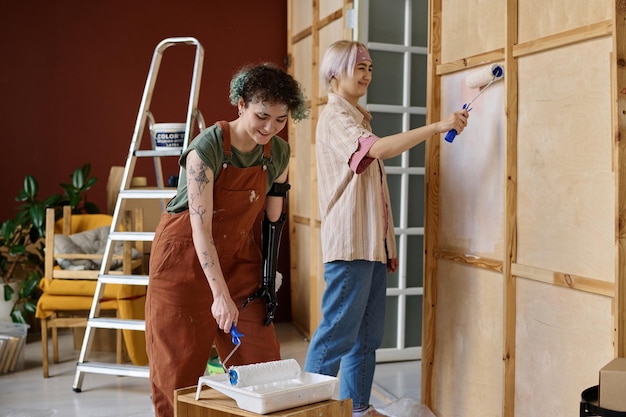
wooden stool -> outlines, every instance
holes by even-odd
[[[240,409],[237,405],[235,400],[211,388],[203,390],[198,401],[195,397],[197,386],[193,386],[176,390],[174,396],[174,403],[175,417],[259,417],[259,414]],[[352,402],[350,398],[343,400],[328,400],[286,410],[279,411],[264,415],[270,417],[351,417],[352,413]]]

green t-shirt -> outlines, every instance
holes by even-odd
[[[213,172],[216,181],[224,163],[224,153],[222,131],[219,125],[215,124],[199,134],[190,144],[180,157],[179,164],[186,169],[186,157],[191,150],[195,150],[200,158]],[[268,165],[267,174],[267,192],[271,187],[276,178],[284,172],[288,165],[290,154],[290,148],[288,143],[277,135],[271,138],[270,156],[271,160]],[[244,168],[262,165],[262,158],[263,146],[257,145],[251,152],[243,153],[231,145],[232,155],[229,163],[238,168]],[[188,201],[186,176],[184,169],[179,180],[176,196],[168,203],[167,210],[171,213],[177,213],[188,209]]]

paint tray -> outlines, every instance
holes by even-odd
[[[196,394],[196,401],[200,396],[202,386],[206,385],[235,400],[238,407],[244,410],[259,414],[265,414],[328,400],[332,397],[338,379],[334,377],[302,371],[297,378],[250,386],[238,387],[231,385],[227,374],[219,374],[200,377]]]

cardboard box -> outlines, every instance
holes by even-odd
[[[598,403],[599,407],[609,410],[618,411],[626,411],[626,358],[615,358],[600,370],[599,383],[599,394]]]

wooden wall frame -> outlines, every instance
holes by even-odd
[[[480,414],[510,417],[532,415],[577,416],[581,390],[598,383],[598,370],[615,356],[626,356],[624,339],[626,320],[625,294],[626,262],[624,232],[626,203],[623,135],[626,131],[626,0],[518,0],[477,2],[430,0],[429,81],[428,122],[434,122],[460,106],[470,93],[461,83],[467,74],[495,62],[505,65],[505,77],[500,86],[482,96],[483,103],[471,113],[470,126],[451,145],[438,136],[427,141],[427,203],[425,244],[424,323],[422,371],[422,400],[438,417]],[[491,197],[497,202],[488,216],[474,208]],[[481,152],[494,157],[482,161]],[[471,182],[481,172],[481,183]]]
[[[295,124],[291,119],[288,124],[291,149],[289,172],[289,183],[299,185],[293,187],[289,194],[289,229],[291,256],[291,279],[292,323],[307,337],[311,337],[321,318],[321,298],[325,285],[323,277],[320,237],[321,222],[319,214],[317,192],[317,179],[315,155],[315,129],[318,115],[326,101],[326,93],[321,89],[318,77],[319,64],[322,54],[331,43],[340,39],[352,39],[352,29],[348,27],[347,20],[348,11],[353,8],[352,1],[340,0],[288,0],[288,42],[289,72],[302,84],[311,106],[311,119]]]

